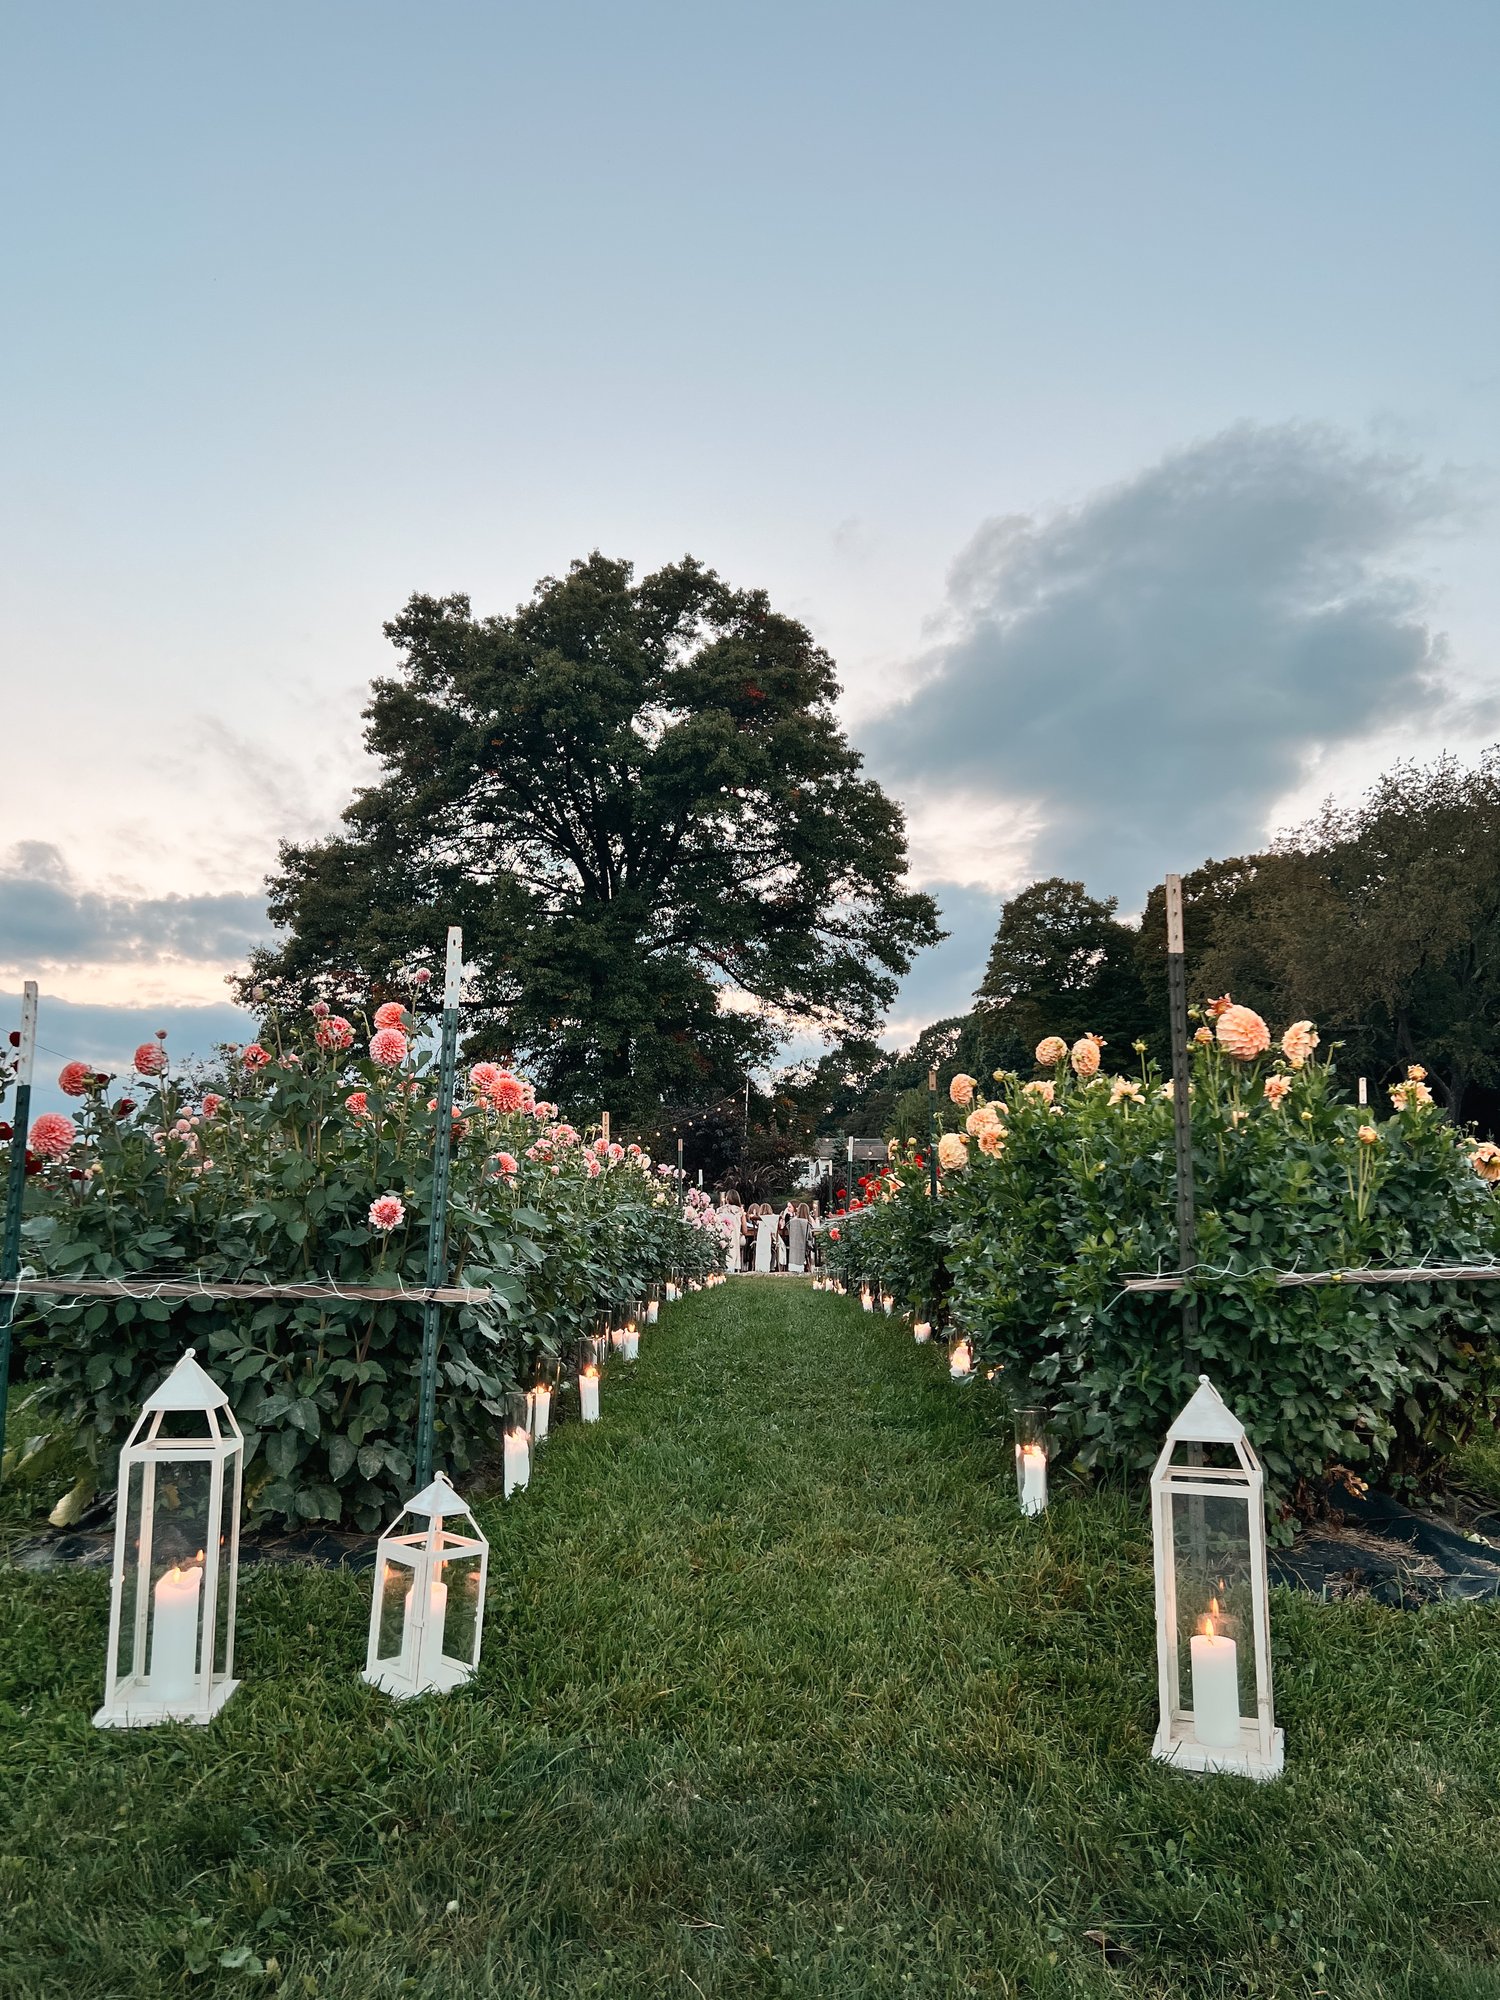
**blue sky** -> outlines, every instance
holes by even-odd
[[[1165,867],[1237,849],[1404,752],[1469,751],[1498,736],[1492,498],[1500,447],[1499,9],[1474,4],[904,5],[265,4],[217,9],[144,3],[5,9],[5,448],[0,473],[7,776],[0,794],[0,990],[39,975],[56,1024],[103,1044],[166,1024],[183,1050],[223,1021],[223,977],[252,935],[277,840],[327,828],[358,778],[361,689],[388,659],[380,627],[413,590],[467,590],[480,610],[502,609],[593,546],[650,566],[689,550],[804,617],[841,664],[850,731],[911,811],[916,872],[941,898],[955,938],[915,969],[892,1032],[965,1003],[1005,888],[1061,867],[1133,906]]]

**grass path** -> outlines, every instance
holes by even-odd
[[[210,1731],[94,1732],[108,1592],[98,1575],[0,1576],[0,1993],[7,2000],[152,2000],[175,1993],[477,2000],[1008,1995],[1064,2000],[1273,1995],[1280,2000],[1480,2000],[1500,1995],[1500,1612],[1474,1608],[1409,1615],[1278,1597],[1274,1643],[1289,1774],[1278,1786],[1193,1782],[1150,1764],[1155,1668],[1143,1510],[1135,1499],[1064,1493],[1044,1521],[1023,1524],[1012,1500],[1009,1439],[986,1392],[959,1389],[896,1327],[800,1287],[744,1281],[673,1308],[627,1381],[613,1370],[598,1431],[569,1426],[550,1443],[531,1492],[487,1513],[493,1581],[481,1679],[468,1693],[399,1709],[360,1685],[369,1583],[321,1573],[253,1573],[241,1586],[243,1689]]]

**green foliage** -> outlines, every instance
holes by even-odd
[[[445,922],[463,923],[477,1052],[515,1053],[562,1100],[652,1120],[664,1098],[709,1099],[767,1060],[777,1041],[767,1012],[720,1008],[725,983],[755,997],[788,1025],[874,1027],[916,951],[940,938],[932,899],[903,888],[906,854],[902,813],[870,779],[836,723],[834,665],[801,624],[774,611],[762,592],[735,592],[690,558],[634,583],[630,565],[595,555],[542,584],[514,616],[475,620],[466,597],[416,597],[386,631],[402,657],[398,675],[375,683],[366,720],[381,779],[355,798],[335,839],[283,849],[270,910],[289,936],[257,959],[244,984],[300,1001],[316,990],[340,1004],[439,944]]]
[[[947,1293],[949,1281],[945,1266],[946,1214],[930,1198],[930,1179],[923,1150],[910,1144],[893,1148],[892,1165],[883,1173],[865,1176],[851,1208],[838,1212],[830,1223],[825,1254],[829,1268],[853,1285],[863,1278],[878,1280],[882,1289],[891,1293],[899,1309],[914,1312],[932,1308]]]
[[[1144,1063],[1136,1079],[1077,1081],[1065,1061],[1050,1077],[1003,1082],[1003,1150],[988,1159],[971,1143],[967,1167],[944,1176],[941,1199],[953,1314],[975,1337],[982,1362],[1001,1366],[1017,1400],[1049,1401],[1067,1443],[1084,1465],[1144,1471],[1200,1371],[1208,1372],[1249,1429],[1280,1504],[1293,1504],[1299,1485],[1340,1464],[1389,1482],[1413,1477],[1496,1406],[1500,1361],[1487,1330],[1492,1302],[1473,1284],[1277,1288],[1276,1272],[1429,1261],[1489,1264],[1500,1244],[1494,1199],[1453,1127],[1414,1090],[1407,1107],[1382,1120],[1340,1100],[1327,1066],[1277,1072],[1271,1058],[1241,1065],[1213,1046],[1195,1053],[1193,1125],[1200,1267],[1198,1343],[1187,1350],[1176,1296],[1122,1293],[1123,1276],[1177,1268],[1172,1110],[1154,1069]],[[855,1230],[864,1269],[901,1230],[880,1202]],[[913,1237],[932,1232],[926,1193],[906,1186],[891,1206],[908,1208]],[[1268,1071],[1290,1083],[1279,1105],[1263,1095]]]
[[[979,1074],[988,1075],[997,1065],[1013,1069],[1030,1063],[1033,1048],[1044,1035],[1061,1034],[1071,1042],[1087,1031],[1099,1035],[1110,1045],[1126,1046],[1141,1033],[1145,1001],[1136,964],[1136,932],[1116,919],[1117,900],[1090,897],[1083,883],[1054,877],[1034,882],[1006,902],[977,999],[999,1046],[995,1057]]]
[[[42,1271],[72,1277],[194,1277],[210,1283],[318,1280],[412,1288],[424,1285],[433,1181],[433,1056],[419,1050],[397,1071],[318,1047],[312,1034],[286,1037],[263,1067],[234,1056],[223,1093],[193,1100],[167,1075],[126,1110],[96,1087],[81,1105],[79,1143],[29,1180],[24,1255]],[[150,1299],[33,1301],[18,1325],[35,1414],[82,1450],[102,1484],[144,1398],[189,1345],[226,1389],[246,1437],[248,1518],[377,1527],[410,1488],[423,1308],[398,1302],[243,1303]],[[670,1188],[633,1154],[586,1155],[568,1128],[523,1110],[501,1111],[472,1088],[455,1127],[448,1229],[448,1281],[492,1292],[491,1302],[442,1308],[437,1461],[457,1476],[491,1448],[510,1399],[558,1356],[604,1302],[639,1296],[653,1274],[710,1269],[720,1241],[686,1221]],[[388,1233],[372,1225],[371,1202],[394,1193],[405,1214]]]

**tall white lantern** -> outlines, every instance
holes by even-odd
[[[131,1727],[177,1721],[205,1724],[222,1708],[239,1684],[232,1675],[244,1440],[223,1392],[188,1351],[148,1400],[120,1455],[105,1701],[92,1718],[96,1727]]]
[[[442,1473],[412,1499],[379,1542],[365,1681],[396,1698],[450,1691],[471,1679],[480,1658],[488,1544],[468,1507]],[[408,1516],[426,1524],[402,1531]]]
[[[1160,1718],[1152,1755],[1185,1770],[1234,1772],[1260,1780],[1277,1776],[1284,1766],[1284,1737],[1273,1721],[1263,1474],[1243,1427],[1203,1374],[1196,1392],[1171,1426],[1151,1479],[1159,1678]]]

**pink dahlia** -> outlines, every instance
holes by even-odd
[[[1320,1038],[1311,1020],[1300,1020],[1290,1025],[1281,1039],[1281,1048],[1293,1069],[1300,1070],[1320,1044]]]
[[[965,1073],[956,1073],[950,1082],[948,1094],[952,1103],[959,1107],[966,1107],[972,1102],[977,1080]]]
[[[134,1052],[133,1063],[136,1072],[143,1076],[154,1076],[163,1073],[168,1065],[165,1051],[157,1041],[140,1044]]]
[[[498,1112],[509,1113],[521,1110],[525,1106],[528,1095],[528,1088],[508,1070],[500,1069],[488,1091],[489,1100]]]
[[[424,987],[430,983],[432,976],[430,969],[424,968],[418,968],[413,975],[414,983],[419,987]]]
[[[400,1198],[392,1192],[377,1197],[372,1203],[368,1212],[368,1220],[371,1227],[383,1233],[388,1233],[401,1225],[405,1218],[405,1208]]]
[[[1044,1038],[1035,1049],[1035,1059],[1038,1065],[1044,1067],[1054,1067],[1066,1058],[1069,1048],[1064,1037],[1057,1035],[1052,1035]]]
[[[608,1148],[608,1158],[612,1163],[617,1162],[624,1157],[624,1147],[617,1142],[611,1142]]]
[[[386,1002],[375,1011],[374,1023],[376,1030],[391,1029],[403,1029],[406,1011],[403,1005],[397,1002]]]
[[[1274,1106],[1279,1106],[1289,1094],[1292,1086],[1291,1079],[1283,1074],[1277,1073],[1267,1078],[1264,1085],[1264,1097]]]
[[[77,1138],[77,1127],[72,1119],[60,1113],[44,1113],[31,1124],[28,1141],[29,1150],[38,1157],[45,1159],[62,1159],[70,1151]]]
[[[1266,1023],[1253,1009],[1239,1005],[1230,1005],[1216,1016],[1216,1035],[1220,1046],[1236,1061],[1249,1061],[1265,1051],[1270,1045],[1270,1034]]]
[[[63,1093],[73,1097],[81,1097],[87,1094],[93,1083],[95,1074],[91,1065],[78,1061],[70,1061],[64,1065],[59,1074],[58,1083]]]
[[[490,1062],[482,1062],[473,1066],[470,1072],[470,1085],[476,1094],[488,1097],[501,1073],[498,1066]]]
[[[327,1002],[319,1000],[311,1004],[309,1011],[315,1020],[325,1020],[329,1015],[331,1010]]]
[[[334,1014],[319,1020],[315,1033],[316,1046],[326,1051],[339,1052],[348,1049],[355,1039],[354,1026],[345,1018]]]
[[[371,1059],[382,1068],[398,1069],[408,1057],[409,1046],[406,1036],[396,1027],[387,1025],[379,1028],[370,1041],[369,1052]]]
[[[213,1119],[217,1115],[224,1101],[221,1096],[212,1092],[207,1092],[202,1099],[202,1113],[205,1118]]]
[[[252,1070],[257,1070],[268,1065],[272,1059],[270,1053],[260,1043],[252,1043],[243,1050],[241,1058],[244,1068]]]
[[[591,1155],[587,1158],[587,1174],[590,1179],[598,1177],[603,1170],[597,1155]]]
[[[345,1100],[345,1109],[356,1118],[367,1115],[368,1107],[367,1093],[363,1091],[356,1091],[350,1093]]]
[[[502,1151],[495,1158],[494,1164],[497,1171],[504,1175],[513,1176],[519,1172],[519,1164],[515,1157],[508,1152]]]

